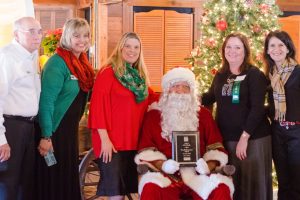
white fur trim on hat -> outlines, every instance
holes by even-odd
[[[228,162],[228,155],[221,151],[217,150],[211,150],[207,152],[206,152],[203,157],[203,158],[206,162],[211,160],[215,160],[220,162],[220,166],[223,166],[227,164]]]
[[[184,183],[194,191],[203,199],[207,199],[213,190],[217,188],[219,184],[224,184],[229,187],[231,197],[233,196],[234,188],[233,181],[229,178],[220,174],[211,174],[210,176],[204,175],[197,175],[194,168],[190,167],[186,168],[181,168],[180,171],[182,178]]]
[[[147,149],[143,150],[135,156],[135,160],[134,158],[136,164],[142,164],[145,162],[143,161],[150,162],[148,161],[163,160],[167,160],[166,156],[162,153],[160,151],[156,151],[152,149]]]
[[[138,192],[141,196],[142,191],[144,187],[147,183],[153,183],[157,185],[162,188],[168,187],[171,183],[170,179],[167,179],[169,178],[163,176],[160,172],[148,172],[142,176],[139,182],[138,188]]]
[[[182,67],[176,67],[167,72],[162,78],[161,87],[162,85],[163,90],[168,90],[171,84],[181,81],[185,81],[189,84],[191,88],[195,88],[195,76],[193,72],[190,69]]]

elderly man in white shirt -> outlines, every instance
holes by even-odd
[[[21,199],[33,199],[33,182],[35,146],[34,145],[34,118],[37,114],[40,91],[40,80],[38,70],[38,49],[41,43],[42,33],[40,23],[32,17],[24,17],[17,20],[14,24],[14,39],[10,44],[0,49],[0,199],[10,200]]]

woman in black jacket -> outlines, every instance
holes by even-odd
[[[215,101],[217,105],[216,114],[216,120],[224,140],[225,147],[229,153],[229,163],[236,166],[236,172],[233,177],[235,187],[234,200],[268,200],[272,199],[272,176],[271,178],[272,164],[270,126],[265,112],[264,105],[265,97],[267,86],[267,81],[263,73],[256,67],[251,64],[250,50],[247,39],[243,34],[235,33],[227,36],[222,47],[222,67],[215,76],[209,91],[202,96],[202,103],[205,105],[212,105]]]
[[[271,85],[270,105],[272,124],[272,129],[273,133],[272,138],[273,157],[279,185],[278,198],[280,200],[300,200],[300,134],[300,108],[299,104],[300,100],[300,67],[295,58],[295,47],[289,35],[283,31],[273,31],[275,32],[270,32],[266,38],[264,48],[264,55],[266,66],[266,76],[270,79]]]

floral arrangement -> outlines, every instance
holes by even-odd
[[[41,46],[43,47],[44,53],[45,55],[50,56],[54,54],[61,37],[62,33],[62,29],[61,28],[57,28],[59,29],[51,30],[47,31],[45,36],[42,41]]]

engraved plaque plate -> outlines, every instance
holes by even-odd
[[[172,152],[172,158],[180,164],[180,166],[196,166],[196,163],[200,156],[199,133],[198,131],[173,131]]]

